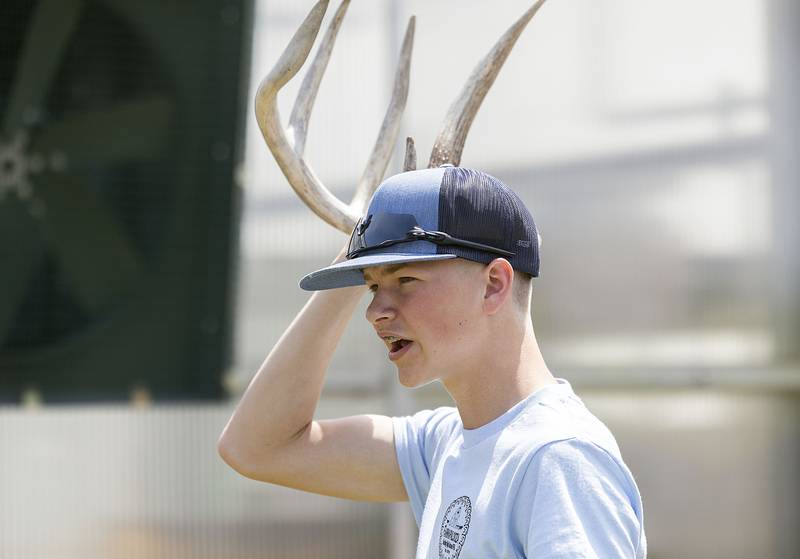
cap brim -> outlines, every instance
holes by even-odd
[[[402,263],[442,260],[456,258],[455,254],[410,254],[395,253],[391,254],[376,254],[343,261],[311,273],[303,277],[298,284],[302,290],[314,291],[361,285],[365,283],[362,270],[369,267]]]

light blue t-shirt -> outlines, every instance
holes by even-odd
[[[421,559],[558,558],[643,559],[646,555],[642,502],[634,478],[624,463],[617,444],[609,429],[586,408],[565,379],[557,379],[558,383],[541,388],[491,422],[477,429],[464,430],[457,408],[447,407],[421,411],[412,416],[393,418],[396,450],[402,476],[420,532],[416,558]]]

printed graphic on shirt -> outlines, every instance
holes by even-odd
[[[452,502],[448,507],[444,515],[440,529],[439,548],[439,559],[457,559],[462,548],[468,532],[471,515],[471,503],[469,497],[462,496]]]

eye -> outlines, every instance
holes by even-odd
[[[410,277],[401,277],[397,280],[402,284],[417,280],[415,279],[417,278]]]

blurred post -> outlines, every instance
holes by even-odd
[[[800,252],[797,247],[800,236],[800,221],[797,214],[800,207],[800,160],[797,156],[800,151],[800,69],[796,58],[800,52],[800,4],[795,0],[767,0],[768,79],[770,126],[770,152],[772,179],[774,270],[773,312],[776,328],[776,362],[781,366],[791,366],[800,363],[800,345],[796,342],[800,328]]]
[[[800,50],[800,4],[795,0],[767,0],[768,89],[769,93],[768,103],[770,119],[769,151],[772,184],[773,236],[773,303],[771,311],[775,317],[776,337],[776,365],[795,371],[800,362],[800,345],[796,342],[800,329],[800,252],[797,247],[800,236],[800,221],[797,216],[800,202],[800,124],[800,68],[797,61]],[[800,545],[800,537],[796,528],[797,509],[792,499],[777,499],[775,531],[786,536],[778,540],[774,556],[783,557],[795,556]],[[784,480],[793,479],[797,473],[785,467],[786,461],[775,457],[777,477]],[[788,448],[797,448],[793,440]]]
[[[408,502],[392,503],[389,520],[390,524],[388,538],[389,550],[388,559],[406,559],[415,555],[416,528],[414,519]],[[387,374],[389,380],[385,385],[390,387],[389,408],[389,415],[405,415],[413,413],[411,396],[408,390],[400,385],[396,378],[394,365],[389,365],[385,368],[390,369]]]

